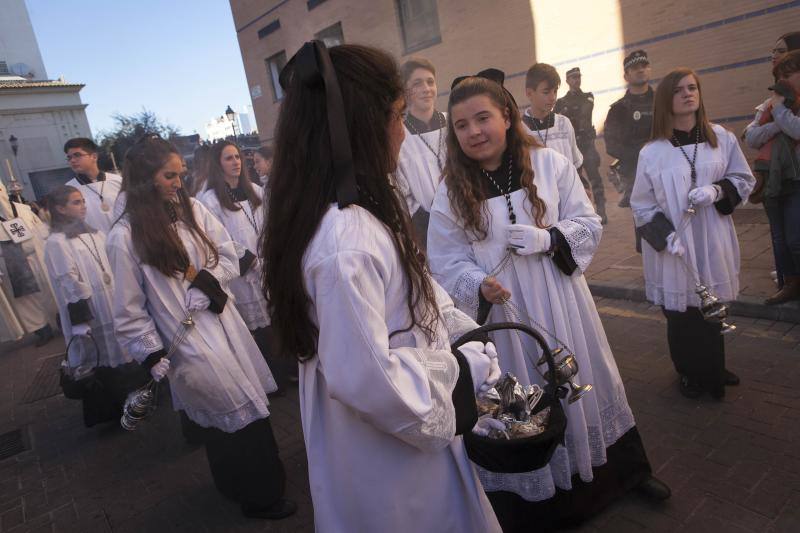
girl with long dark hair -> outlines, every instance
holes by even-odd
[[[94,343],[77,339],[70,348],[68,364],[72,367],[96,367],[95,374],[104,384],[108,394],[101,397],[84,398],[84,422],[88,427],[100,422],[119,419],[124,401],[128,393],[145,382],[146,374],[136,365],[127,365],[134,360],[120,349],[114,333],[112,303],[115,281],[105,250],[106,239],[104,233],[86,224],[87,208],[85,200],[79,189],[65,184],[48,193],[47,204],[51,214],[50,234],[45,244],[45,261],[58,306],[62,330],[67,344],[75,336],[92,336]],[[100,402],[107,405],[87,405]]]
[[[237,308],[267,361],[281,388],[285,385],[278,375],[277,367],[270,358],[270,335],[268,329],[270,322],[261,288],[261,262],[257,257],[258,239],[264,225],[263,196],[262,188],[248,179],[244,170],[244,162],[239,147],[230,141],[221,141],[212,146],[208,164],[208,177],[205,191],[197,195],[197,199],[221,222],[230,235],[237,252],[240,275],[231,280],[230,289],[234,296]]]
[[[263,245],[265,290],[281,352],[300,359],[300,402],[316,528],[321,531],[500,531],[458,435],[473,426],[475,419],[466,414],[474,403],[475,390],[493,385],[499,375],[492,346],[479,342],[469,343],[459,361],[449,350],[450,341],[477,326],[457,310],[431,277],[413,240],[408,210],[390,182],[403,138],[403,87],[393,58],[380,50],[351,44],[326,49],[320,41],[305,44],[280,76],[286,92],[276,130],[276,153],[271,182],[271,194]]]
[[[652,140],[641,150],[631,204],[637,229],[646,243],[642,248],[646,294],[649,301],[661,306],[667,321],[667,334],[671,358],[680,377],[679,390],[685,397],[696,398],[707,392],[719,400],[725,395],[725,385],[737,385],[740,379],[725,368],[724,343],[719,322],[706,322],[700,310],[701,301],[695,284],[700,283],[725,303],[735,300],[739,290],[739,246],[731,214],[747,198],[756,182],[734,135],[720,126],[709,122],[705,111],[699,77],[689,68],[679,68],[664,76],[655,93]]]
[[[553,150],[542,147],[525,130],[511,95],[496,81],[473,75],[455,83],[448,102],[448,155],[443,181],[434,200],[428,237],[429,260],[434,276],[450,294],[457,306],[479,322],[522,322],[541,330],[553,347],[574,354],[579,368],[575,386],[591,384],[595,387],[576,402],[563,401],[568,423],[565,444],[557,449],[547,467],[525,473],[505,474],[477,469],[504,531],[545,530],[573,525],[587,519],[630,488],[640,487],[650,496],[661,499],[669,497],[669,489],[650,475],[650,469],[616,365],[584,275],[599,242],[603,228],[570,161]],[[513,373],[523,385],[544,383],[536,362],[542,351],[532,339],[505,330],[491,334],[498,349],[501,371]]]
[[[224,495],[240,503],[245,516],[264,518],[282,518],[295,512],[296,504],[282,498],[285,476],[268,418],[269,414],[266,393],[277,389],[271,374],[235,305],[228,305],[228,284],[239,275],[238,258],[234,244],[222,224],[201,204],[188,196],[182,186],[183,162],[175,146],[157,136],[149,136],[137,143],[126,154],[123,175],[126,196],[125,210],[107,237],[107,252],[118,282],[114,297],[114,320],[117,336],[124,349],[149,370],[156,381],[168,376],[175,410],[184,410],[189,419],[204,428],[206,452],[215,484]],[[162,356],[189,314],[195,323],[169,361]]]

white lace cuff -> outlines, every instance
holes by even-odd
[[[453,292],[451,296],[455,305],[471,319],[476,320],[477,318],[480,299],[479,295],[480,287],[485,277],[485,273],[478,271],[467,271],[462,274],[456,282]]]
[[[139,336],[130,341],[126,347],[127,352],[138,361],[141,362],[145,360],[151,353],[158,351],[164,348],[161,338],[156,331],[150,331]]]
[[[591,232],[588,227],[575,220],[568,219],[559,221],[554,226],[559,230],[566,240],[570,248],[571,255],[581,272],[586,271],[593,257],[596,246]]]

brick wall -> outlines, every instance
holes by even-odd
[[[687,66],[700,71],[706,105],[712,118],[737,132],[746,124],[754,106],[768,96],[766,89],[771,80],[768,53],[778,35],[800,28],[800,1],[770,0],[506,0],[499,2],[472,0],[437,0],[441,43],[411,54],[425,56],[437,66],[440,92],[439,108],[445,107],[450,82],[453,77],[491,66],[503,69],[508,76],[506,85],[524,106],[524,72],[535,60],[554,64],[562,75],[571,66],[581,66],[584,90],[596,92],[595,121],[600,135],[609,104],[624,94],[621,59],[632,50],[644,47],[651,58],[654,78],[660,78],[676,66]],[[402,61],[406,58],[395,0],[326,0],[309,11],[306,0],[230,0],[249,86],[260,85],[262,95],[252,101],[262,141],[270,141],[280,104],[274,101],[264,59],[285,49],[288,58],[317,31],[341,21],[345,42],[380,46]],[[279,18],[280,29],[259,40],[258,30]]]

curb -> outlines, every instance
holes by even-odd
[[[791,303],[778,306],[765,306],[762,301],[751,296],[740,295],[739,299],[731,304],[730,314],[738,316],[794,323],[800,323],[800,303]],[[642,302],[646,300],[644,289],[640,286],[628,286],[602,282],[592,281],[587,284],[593,296]]]

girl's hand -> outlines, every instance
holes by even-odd
[[[773,93],[773,94],[769,101],[769,105],[773,107],[779,104],[783,104],[785,101],[785,97],[780,95],[776,93]]]
[[[494,277],[490,276],[483,280],[480,290],[484,298],[491,303],[496,304],[502,304],[509,299],[511,295],[510,291],[506,290]]]

